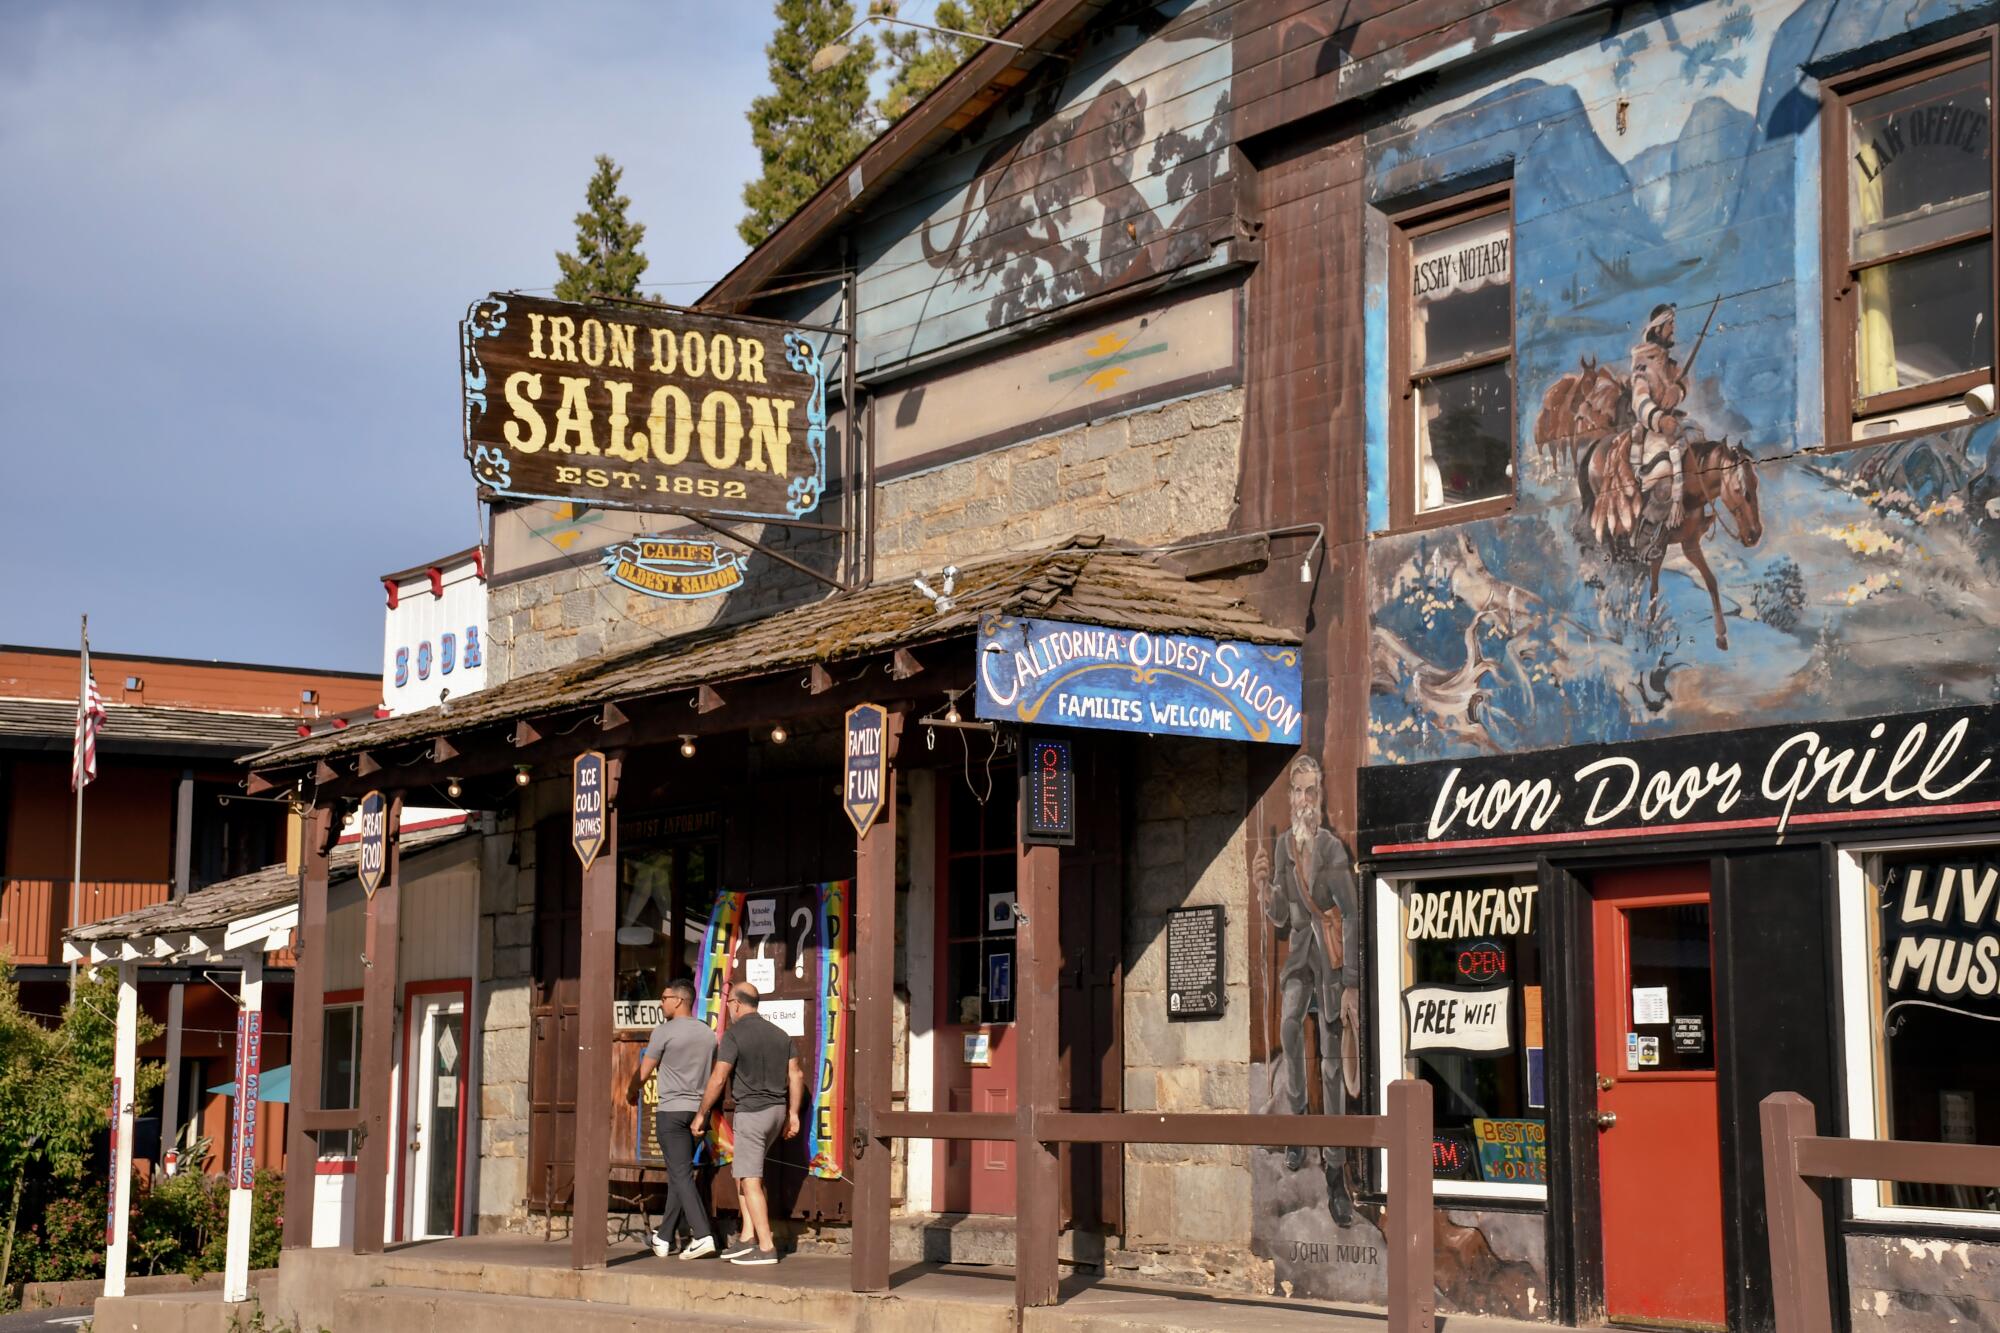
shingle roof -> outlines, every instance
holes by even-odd
[[[205,752],[231,756],[266,748],[295,735],[299,719],[273,715],[108,703],[99,745],[109,751],[147,751],[159,753]],[[73,743],[78,709],[75,701],[34,698],[0,698],[0,747],[68,749]]]
[[[298,876],[280,863],[200,889],[179,900],[158,904],[69,930],[65,937],[80,944],[213,930],[297,901],[299,887]],[[417,830],[404,834],[399,841],[403,858],[470,834],[472,825],[462,824]],[[329,883],[355,878],[359,854],[359,843],[338,845],[329,857]]]
[[[929,600],[900,580],[834,596],[754,621],[653,642],[519,678],[452,704],[449,716],[438,708],[362,723],[340,731],[287,741],[245,761],[258,768],[286,766],[388,744],[402,744],[556,710],[633,699],[699,684],[750,678],[814,663],[827,663],[973,634],[985,615],[1000,614],[1271,644],[1297,644],[1298,632],[1271,626],[1240,600],[1166,570],[1145,552],[1104,546],[1102,537],[1080,535],[1059,547],[986,561],[961,568],[949,611],[938,612]]]

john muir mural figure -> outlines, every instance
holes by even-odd
[[[1260,845],[1252,855],[1251,875],[1266,915],[1287,947],[1279,975],[1280,1071],[1271,1084],[1270,1110],[1306,1115],[1312,1105],[1308,1081],[1307,1024],[1314,1022],[1322,1114],[1345,1114],[1348,1098],[1360,1096],[1359,958],[1348,947],[1348,930],[1358,922],[1356,881],[1349,853],[1323,821],[1323,771],[1317,759],[1303,753],[1291,763],[1288,778],[1290,822],[1269,851]],[[1330,1212],[1342,1227],[1354,1221],[1354,1166],[1349,1149],[1321,1149]],[[1298,1171],[1306,1165],[1306,1149],[1294,1147],[1286,1151],[1287,1170]]]

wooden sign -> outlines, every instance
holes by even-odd
[[[372,898],[386,877],[388,861],[388,801],[380,791],[372,791],[363,796],[359,811],[360,831],[358,875],[366,896]]]
[[[845,777],[843,791],[843,805],[859,836],[864,835],[882,809],[885,800],[887,763],[886,734],[887,712],[881,705],[863,703],[849,710],[845,716]]]
[[[769,321],[719,317],[665,306],[588,306],[498,292],[473,304],[461,326],[465,451],[475,478],[499,498],[571,501],[599,507],[662,512],[703,512],[781,521],[799,519],[817,508],[825,486],[828,426],[825,345],[829,337]]]
[[[234,1066],[236,1092],[232,1100],[230,1123],[231,1161],[226,1175],[231,1189],[250,1189],[254,1184],[258,1112],[260,1100],[261,1039],[261,1010],[238,1014],[237,1041]]]
[[[588,751],[577,756],[573,762],[572,844],[585,870],[589,869],[607,843],[607,819],[606,760],[602,752]]]
[[[1032,736],[1023,749],[1024,798],[1021,803],[1022,841],[1029,845],[1073,845],[1076,838],[1075,790],[1072,747],[1067,740]]]

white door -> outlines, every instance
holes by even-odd
[[[456,994],[412,995],[406,1012],[415,1040],[407,1089],[404,1123],[408,1128],[404,1185],[406,1236],[410,1240],[456,1235],[460,1196],[466,1057],[463,998]]]

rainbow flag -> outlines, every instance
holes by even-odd
[[[847,1135],[848,1024],[848,977],[851,881],[835,881],[818,885],[817,937],[818,977],[817,1003],[819,1056],[814,1073],[807,1131],[808,1170],[817,1177],[833,1180],[842,1176]]]

